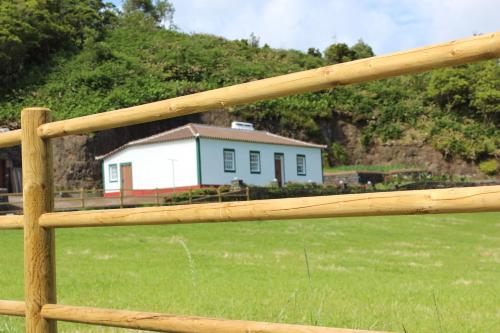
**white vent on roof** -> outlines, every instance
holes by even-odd
[[[253,124],[251,123],[241,122],[237,121],[233,121],[231,124],[231,128],[234,129],[250,130],[254,130]]]

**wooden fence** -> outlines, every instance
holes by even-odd
[[[0,147],[22,144],[24,216],[0,216],[0,229],[24,229],[24,263],[25,301],[0,301],[0,314],[26,317],[26,333],[57,333],[57,321],[64,321],[165,332],[202,333],[292,333],[299,332],[318,333],[363,332],[356,330],[180,316],[153,313],[91,308],[57,304],[56,297],[54,241],[56,228],[185,223],[196,223],[352,216],[500,211],[500,186],[343,195],[205,204],[193,206],[175,206],[119,209],[115,210],[91,210],[75,212],[54,212],[51,138],[102,130],[174,117],[224,107],[355,83],[500,57],[500,33],[496,32],[462,40],[295,73],[109,112],[56,122],[50,122],[50,110],[43,108],[22,109],[20,130],[0,134]]]
[[[121,189],[116,191],[114,196],[105,196],[105,189],[98,189],[58,190],[53,193],[54,199],[54,211],[64,211],[88,209],[122,208],[127,207],[182,205],[199,203],[250,200],[250,188],[247,187],[241,190],[221,191],[220,188],[212,188],[212,194],[192,190],[164,193],[159,189],[153,190],[145,189],[153,194],[143,195],[126,194],[133,189]],[[23,193],[0,193],[0,215],[17,214],[22,213],[23,205]],[[135,189],[134,190],[141,191],[141,189]]]

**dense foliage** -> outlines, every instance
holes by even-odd
[[[52,108],[57,119],[70,118],[163,99],[219,87],[371,56],[374,52],[363,40],[350,47],[345,44],[333,44],[322,53],[313,47],[306,53],[294,50],[277,50],[265,45],[261,47],[255,35],[247,40],[228,41],[219,37],[201,34],[187,34],[163,26],[172,26],[173,7],[166,1],[127,1],[124,13],[113,12],[99,0],[71,1],[4,1],[0,6],[0,66],[3,89],[0,96],[1,121],[16,121],[22,106],[42,105]],[[471,160],[483,160],[500,148],[500,67],[496,60],[415,75],[337,88],[327,91],[299,95],[227,109],[242,119],[256,123],[257,127],[300,138],[327,144],[330,163],[347,160],[346,153],[335,139],[335,125],[341,119],[362,128],[361,142],[367,147],[378,141],[419,139],[430,143],[449,158],[459,157]],[[18,21],[34,9],[43,11],[42,19],[28,20],[26,28]],[[60,19],[58,15],[69,11],[73,14]],[[12,77],[20,77],[14,84]],[[68,53],[68,49],[80,51]]]
[[[86,40],[97,40],[103,37],[104,32],[113,25],[115,14],[111,9],[110,5],[106,5],[100,0],[6,0],[0,2],[0,84],[9,86],[24,73],[25,68],[33,64],[42,62],[50,55],[59,50],[72,50],[82,47]]]

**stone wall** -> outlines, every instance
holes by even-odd
[[[362,171],[351,171],[332,173],[326,173],[324,176],[324,183],[327,185],[338,185],[342,183],[349,185],[361,185],[369,183],[374,184],[381,183],[385,181],[409,180],[414,181],[421,180],[432,174],[425,170],[394,170],[396,171],[384,172]]]

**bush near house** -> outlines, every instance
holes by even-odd
[[[357,186],[342,186],[326,185],[310,184],[288,183],[282,187],[272,186],[266,187],[250,186],[250,199],[255,200],[285,198],[297,197],[318,196],[328,195],[345,194],[361,193],[374,191],[374,187],[368,187],[363,185]]]

